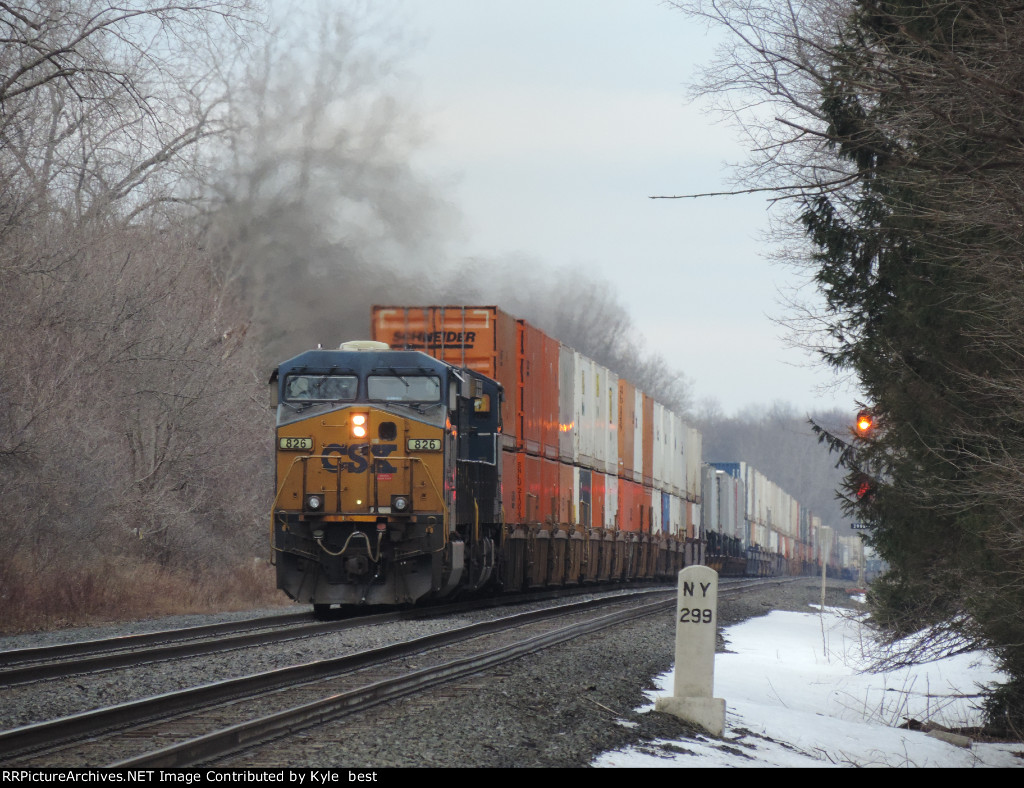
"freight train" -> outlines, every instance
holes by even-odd
[[[701,435],[675,413],[592,360],[495,307],[373,307],[371,340],[348,342],[335,349],[312,349],[280,364],[271,377],[277,407],[275,496],[270,539],[279,587],[292,599],[313,605],[316,615],[325,616],[333,605],[406,605],[469,593],[674,577],[683,566],[704,562],[727,574],[771,574],[810,571],[837,560],[816,545],[816,521],[755,471],[741,464],[716,467],[701,463]]]

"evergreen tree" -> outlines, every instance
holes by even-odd
[[[849,514],[872,525],[869,540],[892,569],[872,590],[873,613],[894,644],[889,662],[910,662],[980,646],[991,649],[1011,680],[988,698],[991,722],[1024,731],[1024,143],[1024,7],[1012,3],[947,0],[850,0],[825,4],[735,2],[690,8],[741,33],[756,58],[752,66],[734,54],[733,87],[757,88],[788,107],[778,114],[788,135],[761,149],[771,153],[753,172],[798,204],[797,219],[811,244],[816,286],[823,297],[828,339],[818,348],[827,364],[857,376],[876,425],[869,435],[855,438],[821,432],[848,471],[843,487]],[[717,91],[730,76],[715,76]]]

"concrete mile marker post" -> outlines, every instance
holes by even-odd
[[[656,710],[673,715],[702,727],[715,737],[722,737],[725,724],[725,699],[713,698],[714,657],[716,644],[718,573],[707,567],[695,564],[679,572],[676,632],[674,696],[656,699]]]

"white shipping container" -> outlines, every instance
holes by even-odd
[[[651,490],[651,516],[652,524],[651,533],[662,533],[664,529],[662,501],[662,493],[657,490]]]
[[[691,501],[702,502],[701,471],[703,466],[702,459],[702,434],[695,428],[687,426],[688,436],[686,447],[686,466],[687,470],[686,489],[686,497]]]
[[[577,427],[577,452],[578,462],[586,467],[603,471],[603,464],[598,468],[597,461],[597,451],[595,445],[596,422],[599,417],[597,406],[599,399],[595,396],[594,375],[594,363],[584,355],[576,353],[576,384],[574,396],[575,420]]]
[[[666,407],[662,407],[663,431],[663,478],[664,490],[676,495],[675,475],[676,471],[675,462],[675,428],[676,415]]]
[[[615,476],[619,474],[618,439],[619,418],[618,409],[618,397],[619,377],[604,369],[603,382],[605,394],[605,418],[602,426],[602,430],[605,449],[604,456],[606,473]]]
[[[593,407],[593,447],[594,467],[602,472],[606,472],[605,464],[607,456],[607,449],[605,437],[605,428],[608,418],[608,404],[606,394],[606,387],[608,375],[606,369],[592,360],[588,360],[591,366],[592,374],[588,383],[589,399]]]
[[[716,528],[718,532],[731,537],[736,537],[736,519],[737,503],[735,499],[736,489],[735,483],[737,480],[721,471],[716,471],[717,508],[719,512]]]
[[[701,468],[701,476],[705,492],[701,523],[703,532],[712,531],[721,534],[719,510],[718,480],[717,473],[711,465],[706,465]]]
[[[692,451],[690,447],[694,439],[691,427],[680,418],[676,428],[680,434],[680,449],[682,457],[681,470],[679,480],[680,496],[688,500],[694,500],[691,496],[691,489],[690,478],[693,472],[690,465]]]
[[[755,469],[751,469],[754,477],[754,501],[749,513],[758,529],[756,540],[758,544],[764,546],[766,542],[766,526],[768,518],[768,506],[769,490],[767,477]]]
[[[714,482],[714,492],[716,503],[717,516],[712,520],[714,530],[726,536],[736,537],[736,519],[737,503],[735,499],[736,489],[736,479],[722,471],[715,471]]]
[[[681,534],[685,536],[686,525],[685,516],[685,506],[683,501],[676,495],[669,494],[670,522],[669,534],[676,535]]]
[[[582,521],[582,514],[580,510],[580,471],[579,467],[573,466],[573,478],[572,482],[573,486],[572,496],[573,514],[573,522],[579,525]]]
[[[664,480],[663,419],[664,407],[655,401],[652,408],[652,444],[653,448],[652,455],[652,486],[657,490],[664,490]]]
[[[671,478],[672,474],[671,429],[673,414],[657,401],[653,405],[654,437],[653,451],[654,459],[653,487],[666,492],[672,492]]]
[[[673,494],[686,498],[686,478],[687,470],[686,461],[687,427],[679,415],[671,412],[672,440],[672,470],[671,487]]]
[[[605,478],[605,495],[604,528],[614,529],[618,529],[618,477],[614,474],[608,474]]]
[[[747,465],[745,469],[746,475],[746,518],[751,528],[758,522],[758,510],[759,506],[758,502],[760,485],[758,472],[753,468]],[[754,531],[750,530],[747,537],[753,541],[754,537]]]
[[[730,535],[739,539],[744,547],[749,546],[749,529],[746,511],[746,483],[741,479],[730,477],[733,485],[731,492],[733,510],[732,514],[733,520]]]
[[[677,497],[681,494],[679,483],[680,476],[684,472],[683,465],[683,454],[678,432],[679,416],[666,407],[665,413],[666,447],[666,490]]]

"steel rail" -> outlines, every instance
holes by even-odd
[[[625,610],[528,638],[519,642],[415,671],[400,677],[375,682],[362,687],[260,718],[221,729],[187,741],[110,764],[109,768],[130,768],[147,767],[168,768],[189,766],[232,753],[302,729],[430,688],[435,685],[478,673],[548,647],[611,627],[620,623],[664,611],[675,603],[673,598]]]
[[[156,646],[139,650],[80,657],[76,659],[23,666],[0,671],[0,686],[24,683],[153,662],[220,652],[234,649],[268,644],[337,631],[347,628],[401,618],[399,612],[370,617],[331,622],[308,622],[309,615],[303,615],[297,625],[293,624],[286,629],[247,633],[214,640],[189,641]],[[217,633],[208,631],[202,635],[208,637]],[[132,646],[145,645],[133,641]]]
[[[231,622],[88,641],[0,652],[0,665],[35,660],[28,664],[0,669],[0,687],[179,658],[190,657],[314,636],[356,627],[393,621],[439,616],[493,606],[551,598],[554,592],[549,590],[531,594],[489,598],[466,602],[424,607],[313,623],[308,612],[265,617],[241,622]],[[203,640],[230,632],[242,632],[235,636]],[[573,591],[594,592],[593,588],[581,588]],[[265,631],[252,633],[253,628]],[[45,659],[62,661],[40,662]]]
[[[222,703],[226,701],[323,679],[384,661],[421,652],[506,628],[596,607],[627,601],[628,595],[617,595],[539,610],[467,625],[450,630],[350,655],[263,672],[93,710],[0,732],[0,757],[10,757],[91,735]],[[676,598],[672,593],[665,605]]]
[[[102,653],[146,646],[178,639],[210,637],[232,632],[240,632],[245,630],[301,623],[309,618],[309,613],[296,613],[266,616],[238,621],[118,636],[106,638],[0,651],[0,667],[27,662],[64,659],[85,655]]]
[[[678,597],[674,596],[639,607],[621,611],[524,639],[517,644],[507,645],[412,672],[403,676],[371,683],[362,687],[204,734],[195,738],[110,764],[109,768],[179,768],[205,763],[270,741],[309,727],[326,722],[451,681],[481,672],[531,653],[629,621],[658,613],[673,606]],[[720,599],[734,598],[757,586],[789,582],[800,578],[737,579],[719,590]]]

